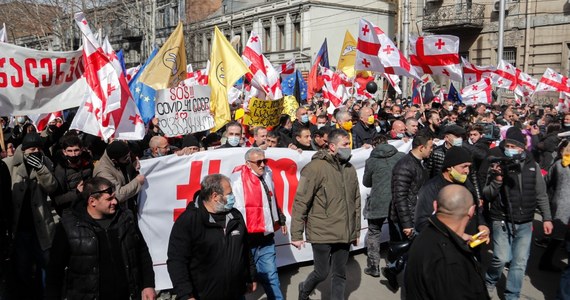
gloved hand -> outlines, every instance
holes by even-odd
[[[35,169],[36,170],[38,170],[42,168],[43,164],[43,155],[39,152],[29,154],[26,158],[26,164]]]

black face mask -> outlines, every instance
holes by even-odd
[[[81,157],[79,156],[65,156],[68,161],[72,164],[77,164],[81,159]]]

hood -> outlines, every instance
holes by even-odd
[[[388,158],[393,156],[398,153],[398,152],[397,148],[389,144],[380,144],[373,149],[371,153],[371,157],[378,158]]]
[[[14,153],[12,161],[12,165],[15,167],[23,163],[24,161],[24,154],[21,148],[21,145],[19,145],[16,149]]]

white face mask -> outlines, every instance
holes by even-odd
[[[227,141],[229,145],[234,146],[234,147],[239,145],[240,139],[240,137],[238,136],[231,136],[227,138]]]
[[[452,146],[456,146],[458,147],[462,146],[463,141],[462,138],[456,138],[452,140]]]
[[[375,128],[378,133],[381,132],[381,126],[376,126]]]
[[[317,124],[317,128],[319,129],[323,128],[326,124]]]

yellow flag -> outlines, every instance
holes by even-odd
[[[340,70],[350,78],[355,77],[355,69],[354,67],[355,63],[357,42],[347,29],[345,36],[343,44],[341,50],[339,60],[336,68]]]
[[[249,72],[248,68],[229,42],[216,26],[212,46],[210,61],[210,65],[208,81],[211,88],[211,93],[210,106],[211,112],[214,116],[215,125],[211,132],[217,131],[231,120],[231,116],[227,94],[229,90],[237,80],[245,74]]]
[[[156,90],[169,88],[177,86],[182,81],[186,79],[186,67],[187,63],[183,32],[183,25],[180,21],[177,27],[160,49],[156,55],[142,73],[139,79],[140,81]]]

